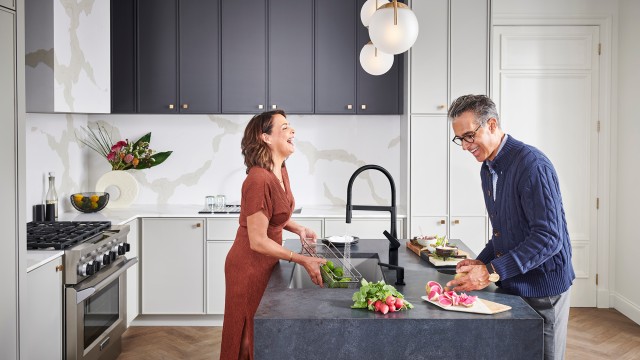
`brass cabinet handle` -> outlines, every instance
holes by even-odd
[[[261,104],[259,104],[258,107],[258,109],[262,109],[265,107]]]
[[[277,105],[273,104],[275,105],[272,105],[272,109],[277,109]]]
[[[175,109],[174,108],[174,104],[169,104],[168,108],[171,110]]]
[[[188,109],[189,105],[188,107],[188,103],[187,105],[186,103],[182,105],[183,110],[184,109]]]
[[[446,105],[445,104],[441,104],[436,107],[438,108],[436,109],[441,110],[446,108]]]
[[[347,107],[348,110],[352,110],[353,109],[353,105],[352,104],[348,104]]]
[[[60,272],[64,270],[64,265],[57,265],[55,269],[57,271],[55,272]]]
[[[453,221],[453,224],[460,224],[460,220],[457,219]]]
[[[366,104],[362,104],[361,107],[362,110],[366,110],[367,106]]]
[[[201,223],[197,223],[196,226],[198,228],[202,227],[202,224]]]
[[[446,222],[444,219],[442,220],[440,220],[440,224],[445,224]]]

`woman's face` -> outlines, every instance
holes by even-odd
[[[290,125],[285,117],[279,114],[273,116],[272,122],[273,124],[271,134],[263,134],[264,138],[274,155],[280,156],[285,159],[291,155],[295,150],[295,146],[293,142],[295,131]]]

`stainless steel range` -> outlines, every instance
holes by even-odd
[[[32,222],[27,224],[27,249],[52,249],[64,250],[64,319],[64,340],[66,359],[71,360],[115,359],[121,351],[121,335],[126,329],[126,270],[137,262],[138,258],[126,259],[124,255],[131,247],[126,241],[129,225],[116,226],[108,222]]]

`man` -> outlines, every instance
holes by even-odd
[[[541,151],[506,134],[502,131],[495,105],[491,99],[482,95],[465,95],[455,100],[448,112],[455,135],[452,141],[472,154],[482,164],[480,173],[485,204],[493,227],[493,236],[475,260],[464,260],[458,263],[456,271],[464,275],[446,284],[456,291],[469,291],[483,289],[493,282],[505,291],[522,297],[544,320],[544,347],[545,359],[563,359],[566,346],[566,335],[569,311],[569,289],[575,276],[571,262],[571,247],[562,202],[557,175],[551,162]]]

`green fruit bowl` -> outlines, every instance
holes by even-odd
[[[70,196],[70,200],[73,207],[77,210],[84,213],[92,213],[97,212],[105,208],[109,200],[109,193],[101,192],[85,192],[83,193],[75,193]]]

